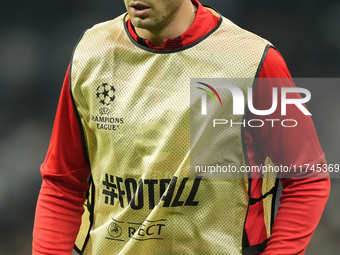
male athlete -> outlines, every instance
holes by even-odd
[[[207,136],[210,126],[204,121],[208,118],[196,113],[196,108],[190,108],[190,78],[247,78],[253,82],[240,88],[244,91],[253,84],[256,78],[291,78],[283,59],[269,42],[238,27],[211,8],[204,7],[196,0],[144,0],[138,1],[124,0],[128,14],[95,26],[84,33],[76,47],[64,82],[47,157],[41,168],[43,181],[37,205],[33,237],[33,254],[71,254],[75,243],[77,252],[84,254],[303,254],[319,221],[329,194],[330,184],[329,178],[297,178],[281,175],[283,190],[279,209],[274,221],[272,210],[277,185],[266,178],[211,178],[198,174],[190,177],[190,159],[195,151],[210,159],[217,159],[239,167],[260,166],[269,159],[277,165],[326,164],[311,118],[297,109],[287,111],[287,119],[295,119],[300,124],[293,128],[285,128],[280,125],[251,128],[241,125],[223,131],[219,137]],[[270,109],[272,87],[295,87],[291,81],[283,84],[277,79],[277,83],[257,84],[254,89],[254,108]],[[232,117],[232,104],[223,110],[224,116]],[[200,130],[192,140],[190,126]],[[276,111],[267,118],[280,119],[280,112]],[[253,118],[253,114],[247,111],[245,118]],[[223,103],[232,102],[222,97]],[[242,116],[235,120],[242,122]]]

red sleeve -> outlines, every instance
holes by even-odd
[[[85,197],[84,193],[88,188],[87,178],[88,178],[90,171],[86,163],[83,151],[80,131],[70,95],[69,86],[69,68],[64,81],[50,143],[47,155],[45,161],[41,167],[41,173],[43,180],[37,204],[33,234],[33,255],[44,254],[55,254],[62,255],[71,254],[77,234],[79,230]]]
[[[330,189],[330,181],[327,175],[304,178],[288,178],[287,176],[281,175],[283,189],[279,208],[275,219],[271,236],[264,253],[265,255],[274,254],[304,254],[305,250],[320,219],[329,195]],[[299,110],[293,110],[294,105],[287,106],[287,115],[283,119],[294,119],[298,121],[298,125],[293,128],[283,128],[278,121],[274,126],[266,125],[260,128],[255,128],[251,129],[251,135],[257,148],[250,157],[255,162],[265,158],[265,155],[269,156],[276,165],[283,165],[324,164],[326,163],[312,120],[310,116],[306,116]],[[290,86],[295,87],[294,82],[290,79],[272,79],[265,82],[259,82],[254,91],[254,108],[265,110],[271,107],[272,100],[264,100],[272,97],[272,87],[286,87]],[[281,55],[274,49],[270,47],[258,78],[292,78]],[[248,119],[282,119],[279,102],[278,108],[274,113],[269,116],[255,116],[251,112]],[[300,93],[290,97],[300,97]],[[277,97],[280,98],[280,92]]]

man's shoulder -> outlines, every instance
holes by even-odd
[[[106,21],[98,23],[93,26],[84,32],[90,34],[96,34],[96,36],[100,36],[101,33],[109,32],[113,32],[115,30],[124,30],[124,24],[123,26],[125,15],[126,17],[126,13],[123,14],[111,20]]]
[[[241,41],[247,40],[248,41],[253,41],[262,42],[262,43],[271,45],[271,43],[266,39],[260,36],[237,25],[227,18],[223,16],[222,17],[222,22],[220,28],[225,34],[226,36],[231,37],[232,37]]]
[[[118,37],[121,40],[126,40],[126,33],[124,26],[125,18],[126,14],[123,14],[114,19],[96,24],[92,27],[84,31],[84,32],[80,37],[76,46],[74,53],[79,52],[85,53],[88,52],[96,52],[98,47],[104,47],[108,45],[113,45],[118,42]]]

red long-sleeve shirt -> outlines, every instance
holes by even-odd
[[[80,131],[69,90],[69,69],[64,81],[54,125],[52,136],[46,159],[41,168],[43,182],[38,200],[33,237],[33,254],[71,254],[76,236],[80,226],[85,198],[84,193],[88,188],[87,179],[91,171],[85,161]],[[275,220],[271,237],[264,254],[303,254],[320,218],[329,194],[330,183],[328,178],[287,178],[281,177],[283,188],[280,207]],[[299,125],[294,128],[282,129],[279,124],[275,127],[246,129],[247,150],[250,165],[259,165],[266,156],[270,156],[274,163],[288,163],[298,165],[308,163],[325,163],[325,159],[310,117],[301,116],[301,112],[295,111],[291,117],[299,120]],[[193,24],[180,38],[166,40],[164,49],[184,46],[197,40],[218,24],[218,19],[197,2],[193,1],[198,7],[197,15]],[[259,78],[291,78],[290,74],[282,57],[275,49],[270,48],[263,64]],[[258,210],[249,210],[246,228],[250,246],[256,244],[267,238],[264,226],[257,214],[264,211]],[[269,109],[271,102],[262,98],[271,98],[271,88],[274,84],[257,84],[254,93],[254,108],[259,109]],[[262,179],[254,179],[252,187],[252,194],[255,198],[261,196]],[[130,22],[128,22],[129,32],[136,41],[141,39],[136,35]],[[150,42],[143,40],[148,47],[153,47]],[[255,206],[263,207],[262,201]],[[275,87],[281,86],[275,82]],[[255,117],[250,114],[248,118]]]

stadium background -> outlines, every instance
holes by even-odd
[[[78,0],[68,1],[16,0],[18,1],[0,1],[0,82],[1,86],[0,117],[0,254],[31,254],[31,237],[36,201],[41,183],[39,168],[44,159],[48,145],[59,95],[64,76],[74,46],[81,32],[96,23],[111,19],[125,11],[123,1],[95,0],[82,1]],[[340,2],[336,0],[271,1],[267,0],[201,0],[203,4],[211,5],[238,25],[269,40],[278,48],[285,59],[293,77],[340,77]],[[322,147],[329,163],[340,163],[339,151],[340,137],[339,133],[340,86],[328,90],[320,87],[312,91],[312,99],[308,106],[314,120]],[[340,179],[333,179],[331,195],[320,223],[307,250],[306,255],[336,255],[340,249]]]

